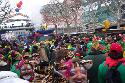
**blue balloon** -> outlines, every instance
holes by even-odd
[[[19,9],[17,8],[14,10],[17,12],[19,12]]]

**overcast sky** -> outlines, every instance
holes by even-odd
[[[34,24],[38,26],[40,23],[41,25],[41,19],[40,10],[42,6],[47,4],[51,1],[49,0],[10,0],[10,2],[12,6],[12,8],[16,9],[14,8],[16,8],[16,4],[20,1],[24,2],[23,3],[22,8],[20,12],[29,16]],[[59,0],[62,1],[64,0]]]

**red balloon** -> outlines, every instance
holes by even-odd
[[[18,3],[21,5],[24,3],[21,1]]]
[[[18,3],[17,6],[19,8],[21,8],[21,4]]]

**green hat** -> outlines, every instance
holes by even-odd
[[[75,49],[72,47],[68,49],[71,51],[73,51]]]

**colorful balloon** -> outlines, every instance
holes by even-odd
[[[18,3],[21,5],[24,3],[21,1]]]
[[[110,27],[110,21],[109,20],[105,20],[104,23],[104,28],[107,29]]]
[[[18,8],[21,8],[21,4],[19,2],[17,5]]]
[[[16,8],[15,11],[18,12],[19,12],[19,8]]]

